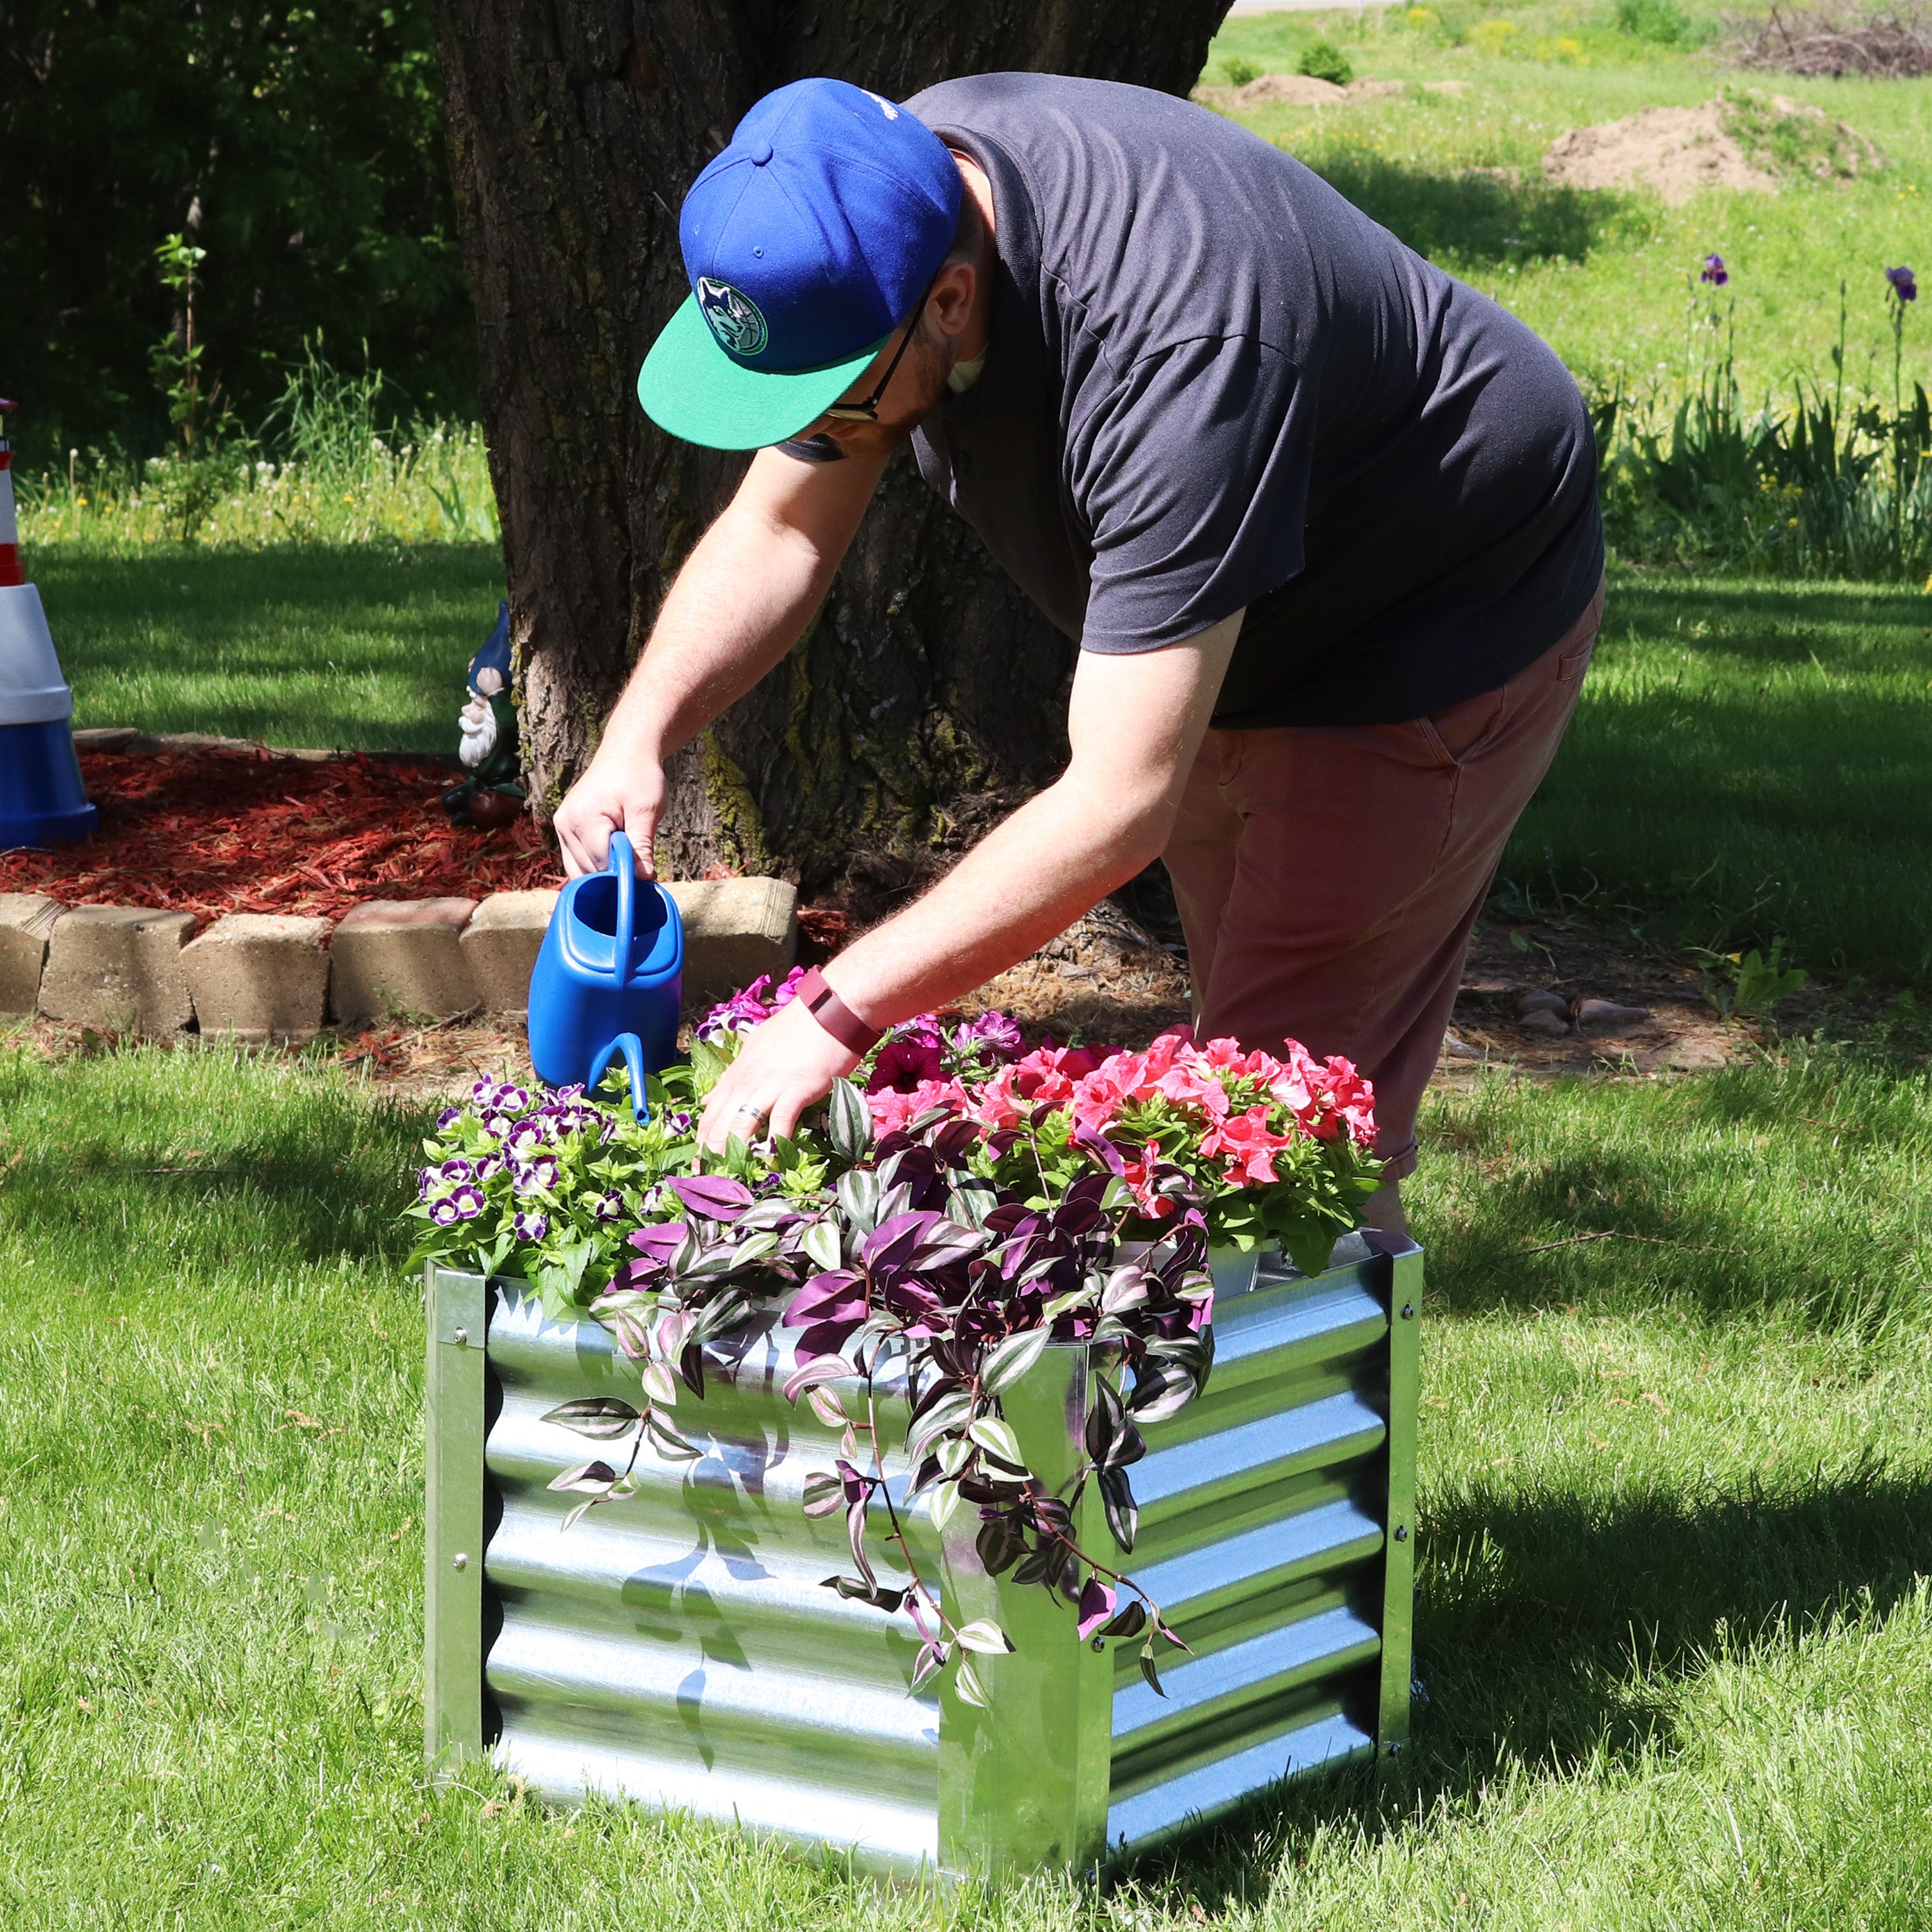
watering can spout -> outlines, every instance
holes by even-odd
[[[592,1090],[620,1055],[630,1077],[632,1111],[640,1122],[646,1118],[644,1082],[675,1057],[683,950],[681,922],[675,902],[653,880],[638,880],[632,842],[622,831],[613,832],[606,868],[568,881],[560,893],[532,977],[529,1010],[530,1052],[538,1076],[552,1086],[577,1084]]]

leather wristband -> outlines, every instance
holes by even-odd
[[[823,1029],[849,1050],[862,1056],[880,1040],[884,1029],[870,1026],[847,1006],[815,967],[808,970],[798,982],[795,994]]]

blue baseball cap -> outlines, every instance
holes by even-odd
[[[682,253],[692,293],[656,338],[640,370],[637,392],[646,412],[674,436],[715,448],[764,447],[796,434],[842,395],[910,314],[947,255],[956,231],[963,185],[956,164],[938,137],[904,107],[846,82],[818,77],[796,82],[764,98],[745,116],[728,146],[706,167],[684,199],[679,224]]]

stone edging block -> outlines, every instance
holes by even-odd
[[[308,1041],[329,1015],[354,1026],[410,1012],[446,1017],[479,1009],[514,1015],[526,1010],[530,979],[559,893],[544,889],[493,894],[479,903],[466,898],[362,902],[330,931],[326,920],[283,915],[228,914],[190,944],[193,914],[95,904],[63,913],[56,901],[38,894],[0,895],[0,1016],[39,1010],[50,1017],[106,1030],[176,1031],[197,1016],[202,1030],[251,1040]],[[686,1005],[709,1004],[763,975],[780,976],[796,962],[798,935],[796,888],[782,879],[757,877],[666,882],[683,922],[686,950],[682,990]]]
[[[796,888],[782,879],[755,877],[666,882],[664,889],[677,904],[684,928],[686,951],[682,993],[685,1003],[715,1002],[762,975],[782,976],[796,961],[797,946]]]
[[[482,1005],[494,1012],[517,1013],[527,1010],[530,980],[560,892],[556,888],[502,892],[484,898],[461,936],[460,946],[472,971]]]
[[[202,1034],[227,1034],[248,1042],[284,1041],[299,1046],[313,1040],[322,1025],[331,961],[326,947],[331,927],[326,918],[241,913],[222,917],[183,949],[180,958]]]
[[[352,907],[337,926],[330,945],[332,963],[330,1003],[337,1021],[352,1025],[381,1018],[394,1012],[426,1013],[445,1017],[472,1010],[480,1004],[477,983],[460,939],[478,904],[467,898],[443,897],[414,901],[368,901]]]
[[[108,1032],[169,1033],[185,1028],[193,1016],[192,1001],[181,963],[181,949],[196,924],[194,914],[139,908],[96,904],[80,906],[61,914],[53,924],[39,990],[40,1010],[53,1018]]]
[[[50,938],[62,909],[58,902],[43,894],[0,893],[0,1020],[31,1018],[36,1010]]]

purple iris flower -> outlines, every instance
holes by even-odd
[[[434,1168],[424,1168],[418,1173],[418,1202],[428,1201],[433,1190],[440,1192],[442,1184],[438,1171]]]
[[[448,1204],[454,1209],[456,1218],[465,1220],[474,1217],[482,1212],[486,1204],[485,1198],[482,1190],[472,1183],[460,1184],[446,1198]]]
[[[1730,278],[1721,255],[1714,253],[1706,256],[1700,280],[1719,287],[1726,285]]]
[[[443,1180],[452,1183],[470,1180],[474,1178],[474,1168],[467,1159],[455,1158],[444,1162],[437,1172]]]
[[[620,1194],[615,1190],[604,1193],[596,1203],[594,1211],[596,1219],[600,1222],[611,1223],[624,1218],[624,1208]]]
[[[554,1189],[557,1180],[558,1164],[554,1156],[542,1154],[512,1168],[512,1188],[519,1195]]]
[[[507,1164],[503,1156],[495,1153],[479,1156],[475,1163],[472,1178],[480,1184],[505,1169]]]
[[[455,1106],[445,1108],[439,1114],[436,1123],[438,1132],[447,1132],[462,1118],[463,1109]]]
[[[541,1242],[546,1238],[550,1229],[548,1215],[542,1211],[520,1211],[513,1215],[512,1232],[519,1240],[532,1243]]]
[[[497,1083],[485,1079],[479,1079],[472,1084],[470,1096],[471,1104],[480,1110],[491,1105]]]
[[[548,1138],[548,1124],[542,1114],[528,1115],[514,1124],[505,1142],[508,1152],[514,1156],[526,1154],[544,1144]]]
[[[514,1124],[514,1117],[508,1113],[494,1109],[483,1112],[479,1123],[483,1131],[492,1138],[501,1140],[507,1136]]]
[[[690,1113],[682,1111],[668,1112],[661,1116],[661,1123],[665,1131],[675,1136],[687,1136],[693,1131],[695,1124],[694,1118]]]
[[[444,1196],[434,1202],[430,1208],[430,1218],[437,1226],[448,1226],[464,1218],[452,1197]]]
[[[1892,292],[1902,304],[1916,300],[1918,291],[1913,272],[1907,266],[1887,268],[1885,272]]]

